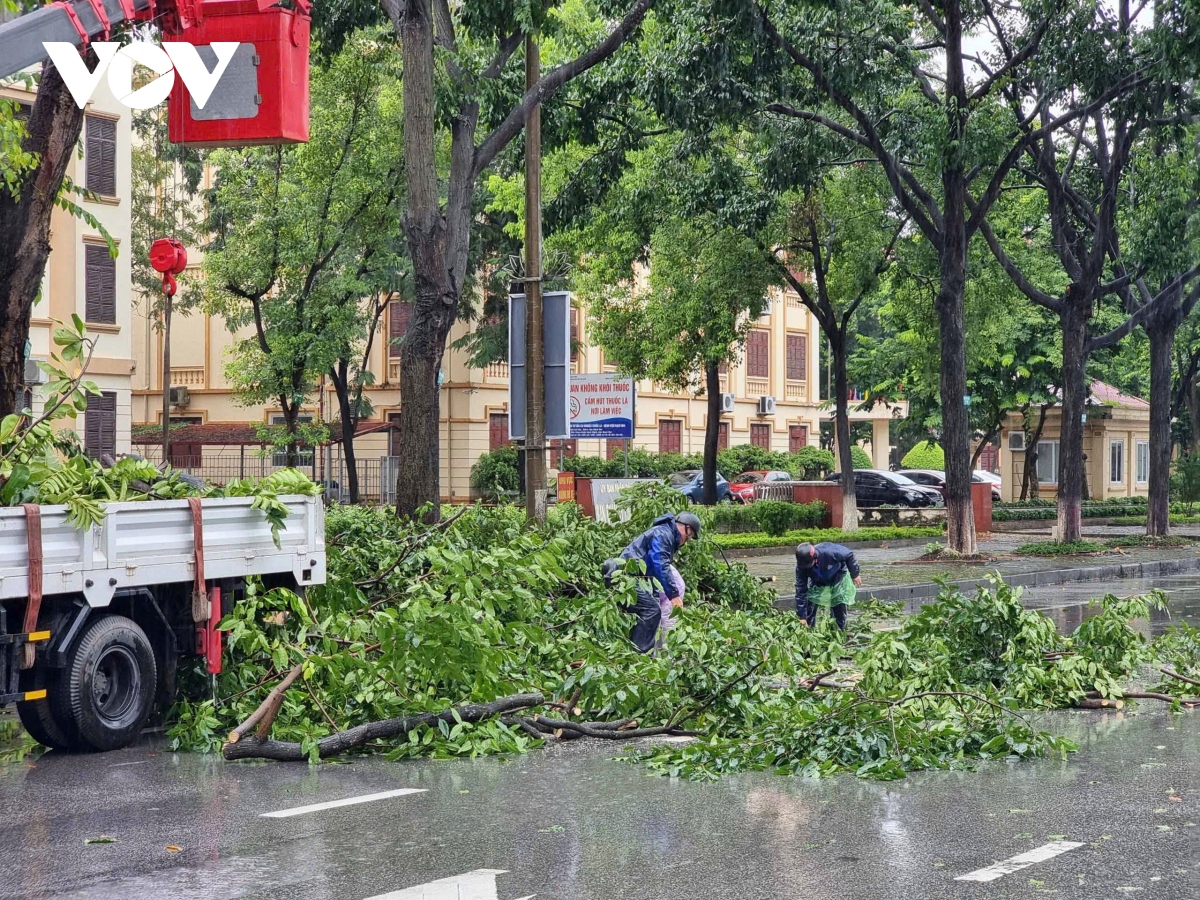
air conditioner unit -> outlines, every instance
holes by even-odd
[[[722,413],[731,413],[734,411],[735,403],[735,395],[731,393],[726,393],[721,395],[720,400],[720,408]]]
[[[169,401],[171,406],[186,407],[190,401],[190,395],[187,387],[181,386],[172,386],[169,391]]]
[[[1022,430],[1015,430],[1009,433],[1009,451],[1023,451],[1026,449],[1025,442],[1025,432]]]
[[[46,375],[39,365],[36,359],[29,358],[24,361],[24,368],[23,379],[25,385],[40,385],[46,383]]]
[[[758,403],[758,407],[757,411],[759,415],[773,415],[776,411],[776,399],[772,396],[760,396]]]

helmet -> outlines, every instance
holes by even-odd
[[[676,522],[685,526],[691,531],[694,538],[699,538],[701,530],[701,523],[699,518],[694,513],[684,512],[676,516]]]
[[[797,564],[802,568],[812,568],[815,562],[814,555],[814,546],[810,543],[805,542],[798,545],[796,551]]]

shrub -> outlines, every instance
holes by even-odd
[[[726,549],[742,549],[792,546],[804,542],[817,543],[825,541],[832,541],[852,546],[856,542],[897,540],[915,538],[933,538],[944,534],[943,528],[936,526],[873,526],[861,528],[854,532],[845,532],[838,529],[819,528],[791,530],[780,536],[772,536],[761,532],[741,534],[715,534],[712,539],[715,544]]]
[[[902,459],[902,467],[910,469],[919,469],[944,470],[945,464],[944,449],[932,441],[923,441],[916,444]]]
[[[721,503],[712,508],[713,524],[714,529],[720,533],[741,533],[757,531],[759,526],[754,514],[754,506],[750,505]]]
[[[827,505],[820,501],[804,504],[782,501],[761,500],[751,505],[721,504],[714,508],[712,514],[714,527],[717,532],[727,534],[737,534],[763,531],[769,535],[777,536],[790,530],[819,527],[825,522],[828,512]]]
[[[836,469],[836,461],[831,451],[811,446],[807,446],[791,456],[789,469],[799,480],[820,480]]]
[[[1171,480],[1171,499],[1182,503],[1186,514],[1191,515],[1196,504],[1200,503],[1200,454],[1184,454],[1175,462],[1175,472]]]
[[[516,493],[519,489],[518,457],[516,447],[503,447],[481,455],[470,471],[470,485],[486,498],[493,499]]]
[[[869,469],[874,468],[873,463],[869,455],[860,447],[856,445],[851,448],[852,461],[854,469]]]

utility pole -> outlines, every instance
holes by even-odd
[[[538,103],[530,110],[525,127],[525,216],[526,382],[525,479],[527,520],[545,522],[547,509],[545,428],[544,338],[541,269],[541,168],[540,164],[541,112]],[[540,47],[531,34],[526,39],[526,89],[530,89],[540,81]]]

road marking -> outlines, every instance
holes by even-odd
[[[1084,845],[1083,843],[1067,841],[1054,841],[1037,848],[958,877],[954,880],[961,881],[990,882],[1006,875],[1011,874],[1039,862],[1047,860]]]
[[[486,869],[479,869],[420,885],[367,898],[367,900],[498,900],[496,881],[497,876],[507,873],[506,870]],[[529,895],[519,900],[532,900],[537,895]]]
[[[261,814],[261,817],[282,818],[305,814],[312,812],[375,801],[410,794],[426,792],[426,789],[405,788],[372,794],[304,806]]]

